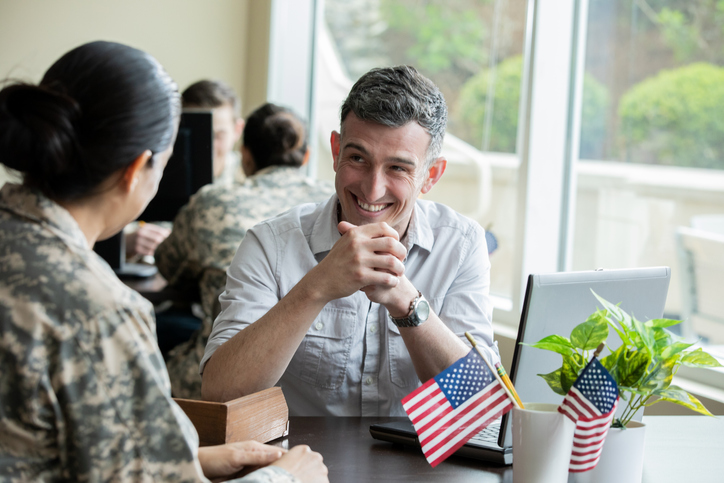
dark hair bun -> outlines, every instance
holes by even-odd
[[[267,103],[256,110],[248,117],[244,130],[244,144],[249,150],[253,156],[256,169],[260,170],[270,166],[283,166],[300,167],[304,162],[307,149],[305,124],[290,109]]]
[[[35,179],[45,179],[61,176],[73,160],[79,157],[75,123],[80,117],[80,108],[74,100],[66,96],[39,86],[24,84],[15,84],[7,87],[0,92],[0,161],[8,167],[30,175]]]

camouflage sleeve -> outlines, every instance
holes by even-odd
[[[15,461],[5,470],[18,476],[18,482],[61,478],[70,481],[199,481],[203,474],[196,456],[198,441],[194,428],[183,412],[169,397],[168,380],[152,332],[143,319],[152,315],[129,307],[105,312],[94,319],[82,323],[84,329],[78,332],[73,325],[41,338],[28,336],[19,325],[13,331],[20,341],[10,348],[17,360],[27,354],[19,367],[4,367],[17,376],[10,392],[5,384],[1,395],[4,408],[16,408],[4,419],[19,422],[7,429],[6,437],[15,443],[0,452]]]
[[[201,301],[203,308],[204,314],[213,321],[220,311],[219,298],[220,293],[225,289],[226,281],[226,271],[215,268],[209,268],[204,271],[199,284],[200,288]]]
[[[180,210],[174,221],[171,234],[157,248],[155,252],[155,261],[160,273],[168,281],[169,285],[187,284],[197,280],[200,276],[202,268],[198,258],[196,232],[193,225],[194,221],[194,213],[193,206],[190,202]]]
[[[274,466],[268,466],[257,470],[242,478],[234,481],[238,481],[240,483],[301,483],[295,477],[280,467]]]

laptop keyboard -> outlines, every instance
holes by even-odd
[[[499,436],[501,420],[497,419],[488,426],[478,433],[472,437],[470,441],[474,441],[480,443],[497,444],[498,438]]]

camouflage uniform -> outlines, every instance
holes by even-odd
[[[312,180],[304,176],[297,168],[274,166],[260,171],[240,185],[228,186],[207,186],[201,189],[179,213],[175,219],[172,233],[155,251],[156,263],[161,273],[170,284],[183,288],[198,283],[204,315],[202,327],[189,340],[170,351],[167,361],[174,397],[200,399],[201,379],[199,373],[199,366],[213,323],[213,317],[219,312],[218,296],[225,286],[227,269],[248,229],[260,222],[281,213],[298,204],[323,201],[335,193],[332,182]]]
[[[190,421],[170,397],[170,384],[155,338],[155,323],[151,304],[119,281],[107,264],[91,250],[75,219],[64,209],[36,191],[19,185],[7,184],[0,191],[0,383],[0,481],[206,481],[197,458],[198,436]],[[243,482],[294,481],[289,474],[275,467],[242,478]]]

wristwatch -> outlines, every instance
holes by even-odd
[[[430,312],[430,307],[428,302],[418,290],[418,296],[414,298],[410,304],[410,309],[407,316],[399,318],[389,316],[393,323],[398,327],[416,327],[422,324],[429,318]]]

